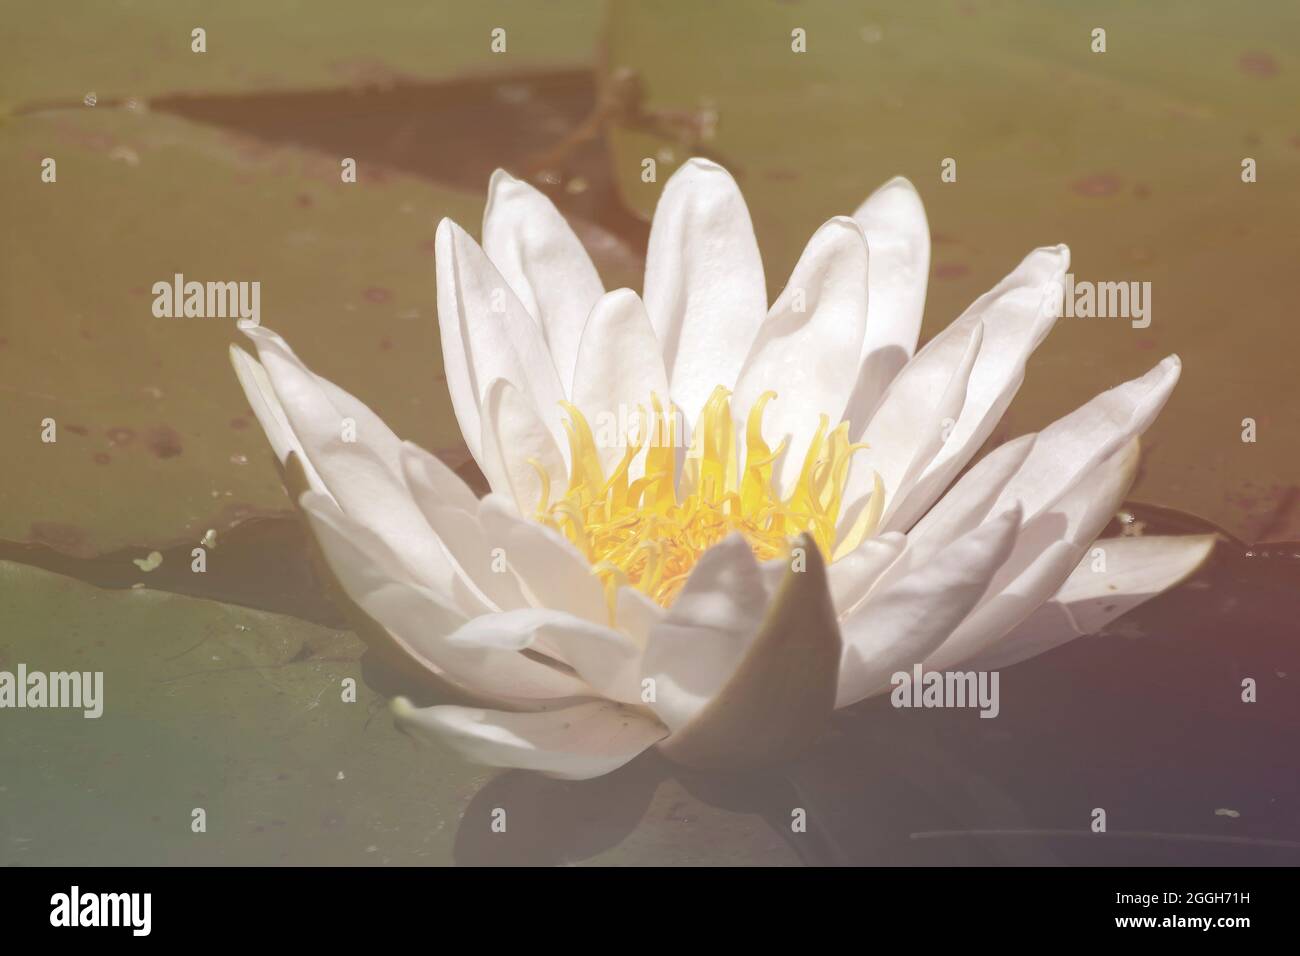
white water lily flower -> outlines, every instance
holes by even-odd
[[[784,291],[769,308],[757,242],[738,186],[720,165],[694,158],[667,182],[652,223],[642,298],[626,288],[606,293],[588,254],[548,198],[501,171],[493,176],[480,245],[447,219],[436,236],[438,308],[446,379],[463,438],[492,488],[482,501],[435,456],[400,440],[360,401],[308,370],[274,332],[248,329],[259,358],[232,349],[237,374],[278,456],[298,455],[310,487],[299,500],[338,582],[409,660],[483,701],[486,707],[393,705],[400,723],[413,732],[442,739],[475,761],[581,779],[610,772],[652,746],[689,765],[737,768],[786,757],[808,742],[833,710],[887,690],[897,670],[1005,667],[1094,630],[1189,575],[1211,551],[1212,536],[1107,539],[1101,558],[1087,552],[1134,480],[1139,437],[1161,410],[1181,371],[1175,356],[1043,429],[999,446],[963,474],[1021,385],[1027,359],[1056,321],[1068,249],[1041,247],[917,353],[929,263],[929,231],[919,195],[904,178],[885,183],[851,216],[831,219],[811,238]],[[341,438],[341,420],[355,422],[355,442]]]

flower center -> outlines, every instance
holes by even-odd
[[[570,482],[563,496],[552,502],[548,479],[540,468],[544,494],[535,518],[565,534],[586,556],[605,586],[612,614],[619,585],[635,587],[666,608],[672,604],[702,553],[731,533],[742,533],[760,562],[787,554],[793,537],[807,531],[828,560],[849,552],[873,531],[880,517],[883,494],[878,481],[873,496],[838,542],[836,534],[852,454],[867,446],[849,442],[847,422],[830,431],[824,414],[806,453],[798,479],[784,498],[774,483],[774,469],[786,446],[785,440],[773,451],[761,437],[763,409],[776,393],[767,391],[751,409],[745,426],[743,466],[737,452],[737,430],[730,411],[729,391],[719,385],[704,406],[679,477],[677,473],[676,411],[670,404],[667,417],[657,396],[651,396],[652,417],[641,407],[636,439],[629,435],[621,461],[606,476],[588,423],[578,408],[564,402],[571,455]],[[644,474],[629,482],[629,468],[645,447]]]

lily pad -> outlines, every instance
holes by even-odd
[[[115,110],[54,111],[11,120],[0,139],[7,221],[21,225],[0,236],[0,386],[6,397],[0,440],[9,453],[0,495],[0,539],[39,542],[81,557],[134,546],[147,552],[221,532],[243,516],[288,507],[273,460],[229,365],[227,346],[239,338],[233,318],[155,318],[153,284],[182,273],[187,280],[260,282],[261,322],[285,335],[313,367],[375,406],[397,432],[431,449],[461,446],[441,375],[434,303],[432,247],[437,221],[446,214],[471,224],[481,218],[483,198],[362,164],[355,185],[341,182],[340,159],[286,145],[274,147],[170,116]],[[57,160],[57,182],[41,181],[42,158]],[[55,442],[42,441],[45,419],[53,420]]]
[[[81,97],[92,91],[101,99],[152,96],[183,91],[224,92],[382,84],[401,79],[442,79],[470,72],[501,72],[545,66],[572,66],[590,63],[599,21],[597,0],[542,4],[519,0],[488,0],[468,4],[451,0],[395,0],[385,4],[382,17],[366,4],[307,5],[299,0],[264,0],[255,4],[214,5],[197,0],[135,2],[124,0],[35,6],[9,18],[0,47],[0,88],[12,104]],[[206,30],[206,53],[191,51],[193,29]],[[505,52],[492,52],[491,30],[506,29]]]
[[[1276,292],[1292,285],[1294,223],[1300,212],[1300,132],[1293,113],[1300,9],[1270,3],[1268,16],[1246,17],[1210,4],[991,5],[973,0],[890,6],[724,0],[703,4],[675,1],[611,5],[604,82],[610,97],[626,104],[608,132],[615,177],[628,204],[647,217],[674,166],[696,152],[714,157],[735,172],[752,211],[772,294],[781,288],[807,237],[829,216],[851,212],[873,188],[898,173],[912,178],[926,202],[933,238],[932,270],[923,339],[935,333],[1005,274],[1035,245],[1068,242],[1077,280],[1151,283],[1151,325],[1136,329],[1128,318],[1063,318],[1035,358],[1000,438],[1038,428],[1112,384],[1136,376],[1173,351],[1184,358],[1184,382],[1150,434],[1137,496],[1204,516],[1246,538],[1300,537],[1294,464],[1300,429],[1292,356],[1298,343],[1288,300]],[[1241,181],[1244,157],[1258,160],[1258,183]],[[944,158],[957,160],[956,182],[939,181]],[[657,183],[641,181],[645,158],[657,159]],[[1092,53],[1093,29],[1106,29],[1106,53]],[[1258,424],[1257,443],[1240,437],[1246,417]],[[806,53],[791,50],[795,29],[805,30]]]
[[[691,794],[662,761],[649,754],[627,774],[577,785],[468,765],[446,750],[419,746],[396,730],[381,697],[368,686],[359,642],[352,634],[278,615],[147,590],[105,591],[46,571],[0,561],[0,671],[103,671],[103,714],[90,720],[71,708],[0,710],[0,865],[291,864],[599,863],[794,862],[798,859],[759,807],[721,805]],[[194,810],[203,809],[207,832],[193,832]],[[356,702],[344,701],[344,680],[357,683]],[[493,829],[497,809],[505,810],[506,833]]]

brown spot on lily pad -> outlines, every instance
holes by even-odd
[[[935,278],[945,280],[962,278],[968,275],[970,270],[967,265],[960,263],[939,263],[934,266],[934,274]]]
[[[130,444],[136,436],[135,430],[126,426],[115,426],[107,429],[106,434],[111,444],[115,446],[122,446]]]
[[[103,452],[98,452],[93,455],[93,459],[96,464],[105,465],[111,463],[111,456]]]
[[[386,303],[392,299],[392,291],[381,287],[372,286],[367,288],[363,292],[363,298],[367,301],[378,304]]]
[[[1237,64],[1242,73],[1253,76],[1264,77],[1271,77],[1277,74],[1278,68],[1277,62],[1271,54],[1261,51],[1247,51],[1238,58]]]
[[[147,436],[146,443],[148,448],[157,458],[164,459],[180,455],[182,451],[181,436],[170,426],[160,425],[150,430]]]
[[[1082,177],[1071,184],[1071,191],[1078,195],[1089,197],[1105,197],[1113,195],[1120,191],[1123,183],[1118,176],[1108,173],[1103,173]]]
[[[235,417],[229,420],[229,425],[232,429],[241,430],[245,429],[249,426],[249,422],[246,418],[240,417]]]
[[[65,430],[83,437],[88,434],[89,429],[85,426],[77,424],[68,424],[64,426]]]

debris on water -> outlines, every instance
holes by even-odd
[[[1225,808],[1218,808],[1214,811],[1216,816],[1222,816],[1232,818],[1239,818],[1241,814],[1237,810]]]
[[[201,544],[210,550],[216,548],[217,544],[217,538],[215,529],[209,528],[206,532],[201,540]]]
[[[145,558],[139,559],[133,559],[133,563],[143,571],[147,573],[151,572],[160,566],[163,562],[163,557],[161,553],[157,551],[151,551]]]

